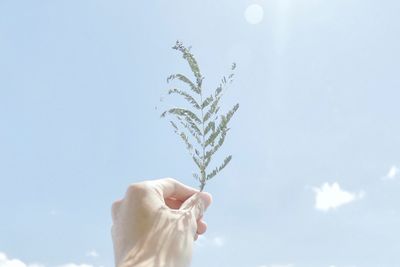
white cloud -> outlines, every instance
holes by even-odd
[[[34,263],[28,264],[18,259],[13,259],[8,257],[5,253],[1,252],[0,253],[0,267],[45,267],[45,265],[41,264]],[[58,267],[93,267],[92,265],[86,264],[82,264],[69,263],[65,264],[57,266]]]
[[[94,258],[100,257],[99,256],[98,252],[94,249],[91,250],[86,253],[86,256]]]
[[[313,188],[315,195],[315,209],[323,211],[328,211],[331,209],[335,209],[346,204],[348,204],[356,200],[361,199],[365,196],[365,192],[361,191],[357,193],[349,192],[342,190],[337,182],[336,182],[331,185],[328,183],[324,183],[320,188],[316,187]]]
[[[272,264],[270,265],[261,265],[257,267],[294,267],[294,265],[292,264]]]
[[[69,263],[61,265],[57,266],[59,267],[93,267],[92,265],[86,264],[78,264],[72,263]]]
[[[199,237],[195,244],[200,247],[208,246],[221,247],[225,245],[225,239],[221,236],[207,237],[203,235],[199,235]]]
[[[43,265],[34,263],[35,264],[27,264],[18,259],[14,259],[8,258],[6,254],[1,252],[0,253],[0,267],[44,267]]]
[[[393,165],[389,170],[387,174],[385,175],[387,176],[382,177],[382,180],[392,180],[396,179],[399,175],[400,174],[400,170],[397,166]]]

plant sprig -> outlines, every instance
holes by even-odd
[[[172,48],[182,53],[183,58],[187,61],[195,79],[194,81],[184,75],[179,73],[170,75],[167,79],[168,84],[172,80],[178,80],[186,85],[190,91],[175,88],[168,91],[169,95],[176,94],[184,98],[190,105],[191,109],[176,107],[170,108],[162,113],[161,117],[171,116],[175,119],[170,121],[175,133],[181,138],[190,154],[200,173],[193,173],[193,177],[200,182],[200,191],[203,191],[206,182],[211,179],[229,164],[232,158],[232,155],[227,156],[220,165],[208,172],[209,166],[214,155],[224,143],[228,130],[229,132],[228,124],[239,107],[238,103],[233,106],[226,114],[220,114],[220,102],[224,91],[233,80],[236,65],[234,62],[231,67],[231,72],[227,77],[223,76],[219,85],[216,89],[214,93],[206,97],[202,87],[202,83],[204,79],[200,71],[197,61],[190,51],[191,47],[186,47],[179,40]]]

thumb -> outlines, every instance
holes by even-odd
[[[212,198],[210,194],[205,192],[198,192],[194,194],[189,198],[181,205],[180,210],[186,211],[190,210],[196,219],[197,220],[199,220],[203,215],[206,210],[211,203],[212,202]]]

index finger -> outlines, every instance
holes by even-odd
[[[169,198],[174,198],[178,200],[183,201],[187,200],[191,196],[199,191],[191,187],[187,186],[180,182],[172,178],[164,178],[166,179],[161,179],[154,181],[160,186],[163,196],[164,199]]]

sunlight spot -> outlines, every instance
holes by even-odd
[[[263,7],[257,4],[252,4],[247,7],[244,14],[246,19],[248,23],[253,24],[259,24],[263,19],[264,12]]]

